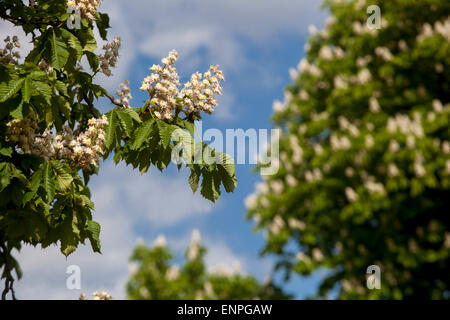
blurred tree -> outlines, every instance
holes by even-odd
[[[224,268],[215,272],[207,272],[204,260],[207,249],[200,244],[200,234],[195,230],[192,235],[192,239],[185,253],[185,262],[181,269],[177,266],[170,264],[174,257],[171,251],[166,244],[164,237],[158,237],[153,247],[149,248],[142,244],[137,245],[130,259],[132,268],[136,266],[136,270],[131,270],[131,277],[127,285],[128,299],[143,299],[161,300],[222,299],[228,300],[237,299],[287,299],[291,297],[284,293],[270,281],[260,284],[254,277],[240,274],[239,265],[234,263],[233,268]]]
[[[343,299],[399,299],[411,297],[419,298],[446,299],[450,298],[450,201],[450,72],[450,2],[439,0],[412,1],[408,0],[370,1],[370,5],[378,4],[382,16],[377,17],[364,0],[354,1],[326,1],[324,6],[330,9],[331,15],[322,31],[310,26],[312,35],[306,48],[307,55],[291,73],[294,81],[286,90],[285,101],[275,103],[273,121],[283,132],[280,144],[280,170],[276,175],[264,177],[264,182],[257,185],[257,192],[247,198],[248,216],[256,221],[256,229],[267,232],[267,243],[262,253],[276,253],[279,257],[278,270],[285,272],[287,278],[294,273],[308,275],[322,267],[328,270],[317,293],[317,297],[326,297],[333,292]],[[369,290],[366,285],[367,267],[378,265],[381,271],[381,289]],[[379,21],[380,29],[368,28]]]

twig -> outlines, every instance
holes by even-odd
[[[113,97],[109,94],[105,94],[106,97],[109,98],[109,99],[111,102],[113,104],[120,107],[124,107],[124,105],[116,102],[114,98],[115,97]]]
[[[2,293],[2,300],[6,300],[7,295],[9,291],[11,291],[12,299],[16,300],[15,294],[13,286],[14,282],[14,278],[11,274],[12,269],[10,265],[10,256],[9,251],[5,242],[1,241],[0,244],[1,249],[4,256],[5,272],[6,276],[5,281],[5,287]]]

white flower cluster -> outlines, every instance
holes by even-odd
[[[96,291],[92,293],[93,298],[94,296],[93,300],[111,300],[112,298],[112,296],[103,290],[99,290],[101,291]],[[82,293],[79,298],[79,300],[87,300],[86,294]]]
[[[442,35],[446,41],[450,42],[450,17],[448,17],[444,22],[438,21],[435,22],[434,27],[427,23],[425,23],[422,27],[421,33],[417,36],[417,41],[422,41],[435,35],[438,34]]]
[[[114,38],[112,42],[107,44],[103,46],[103,50],[105,50],[104,54],[99,56],[100,68],[101,71],[108,77],[112,75],[111,68],[117,67],[116,66],[119,55],[119,50],[121,45],[121,41],[120,38]]]
[[[172,50],[167,57],[161,60],[163,65],[154,65],[149,69],[153,73],[144,79],[140,90],[148,92],[151,98],[150,103],[154,115],[160,119],[172,120],[176,114],[182,111],[188,116],[193,114],[199,115],[201,111],[211,114],[217,105],[214,94],[222,94],[222,89],[218,81],[225,81],[222,71],[216,66],[211,66],[209,71],[203,74],[196,72],[191,76],[191,80],[184,85],[183,89],[179,90],[179,77],[174,64],[178,57],[177,51]]]
[[[323,46],[319,51],[319,57],[325,60],[331,60],[335,58],[342,59],[344,56],[345,58],[345,53],[342,48],[333,46]]]
[[[126,80],[124,82],[120,84],[121,89],[117,91],[117,95],[121,98],[114,101],[118,104],[120,104],[127,108],[130,108],[130,106],[129,102],[132,98],[132,96],[130,92],[130,88],[128,86],[129,82],[130,81]]]
[[[424,132],[421,121],[421,118],[419,114],[415,115],[414,119],[409,119],[411,118],[407,115],[402,114],[398,114],[394,117],[388,118],[387,124],[387,128],[389,132],[394,132],[399,131],[405,135],[413,135],[420,138],[424,137]]]
[[[36,115],[33,112],[28,117],[22,120],[14,119],[7,124],[7,139],[17,144],[18,149],[25,154],[32,154],[44,158],[45,160],[54,159],[74,163],[82,168],[86,168],[90,166],[98,166],[98,162],[104,151],[105,134],[102,128],[109,123],[105,115],[99,119],[92,118],[88,122],[88,128],[84,131],[80,133],[80,128],[74,131],[68,126],[63,126],[63,131],[54,135],[50,129],[46,129],[42,134],[37,134],[38,128]]]
[[[376,48],[375,49],[375,54],[379,56],[384,60],[387,61],[389,61],[393,59],[393,56],[389,48],[385,47],[378,47]]]
[[[67,7],[74,7],[80,10],[82,17],[85,17],[90,20],[95,20],[95,16],[94,15],[97,9],[100,5],[100,0],[67,0]]]
[[[14,50],[14,48],[20,48],[21,46],[16,35],[12,37],[8,36],[3,40],[6,44],[4,48],[0,50],[0,64],[18,64],[18,59],[20,59],[20,55],[19,52]]]
[[[201,236],[199,231],[197,230],[193,230],[191,237],[191,241],[189,247],[188,246],[187,256],[188,260],[192,261],[193,260],[197,259],[200,253],[200,244]]]
[[[310,64],[304,57],[299,63],[297,67],[298,70],[303,73],[308,73],[316,77],[321,77],[323,73],[321,69],[319,69],[316,65],[312,64]]]

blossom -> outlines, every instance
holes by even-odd
[[[80,10],[82,17],[85,17],[90,20],[95,20],[95,16],[94,15],[97,9],[100,5],[100,0],[67,0],[67,7],[74,7]]]
[[[2,50],[0,47],[0,64],[17,64],[19,63],[18,58],[19,60],[20,56],[19,52],[14,50],[14,48],[20,48],[21,46],[16,35],[12,37],[8,36],[4,39],[5,44],[6,43],[4,48]]]
[[[306,225],[305,222],[292,218],[289,218],[288,220],[288,224],[290,228],[295,229],[301,230],[301,231],[306,229]]]
[[[377,47],[375,50],[376,55],[377,55],[381,57],[386,61],[389,61],[393,59],[393,56],[389,49],[386,47]]]
[[[107,44],[103,46],[104,54],[99,56],[100,70],[108,77],[112,75],[111,68],[113,68],[116,66],[119,54],[119,50],[121,45],[121,41],[120,38],[114,38],[112,42]]]
[[[369,101],[369,108],[371,112],[376,113],[380,111],[380,106],[378,101],[375,97],[371,97]]]
[[[132,98],[132,96],[130,92],[130,88],[128,86],[129,82],[130,81],[126,80],[120,85],[121,89],[117,91],[117,94],[120,98],[118,102],[122,105],[127,108],[130,108],[130,106],[129,102]]]
[[[351,202],[353,202],[357,200],[358,198],[358,194],[350,187],[346,187],[345,192],[347,199]]]
[[[180,88],[179,76],[174,65],[178,58],[178,54],[176,50],[172,50],[169,55],[161,60],[162,65],[153,65],[149,70],[153,73],[144,79],[140,90],[148,92],[150,97],[150,107],[154,115],[158,118],[170,121],[174,118],[174,114],[181,111],[189,117],[193,115],[199,115],[202,111],[211,114],[217,105],[217,101],[214,97],[215,94],[222,95],[222,89],[218,81],[225,81],[223,73],[218,66],[211,66],[209,70],[203,74],[197,72],[192,75],[190,81],[185,83],[181,91]]]
[[[159,235],[155,240],[153,244],[154,248],[163,247],[167,246],[167,242],[165,237],[163,235]]]
[[[37,121],[37,116],[33,111],[28,116],[22,120],[16,119],[11,120],[7,125],[7,139],[12,142],[16,143],[19,152],[39,156],[46,160],[54,159],[74,164],[82,168],[86,168],[92,166],[98,166],[98,162],[104,151],[104,145],[105,137],[103,128],[109,123],[105,115],[98,119],[94,118],[88,120],[88,125],[87,129],[81,132],[81,126],[74,131],[67,125],[63,127],[63,131],[55,134],[48,128],[40,135]]]

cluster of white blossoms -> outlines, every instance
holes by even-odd
[[[199,230],[195,229],[192,233],[191,237],[191,241],[187,251],[187,256],[188,260],[192,261],[198,258],[200,253],[200,246],[201,236]]]
[[[387,128],[389,132],[393,133],[399,131],[405,135],[413,135],[420,138],[424,137],[424,131],[422,125],[422,117],[417,112],[412,120],[408,115],[402,114],[396,114],[395,117],[389,117],[387,123]]]
[[[422,27],[421,33],[417,36],[417,41],[422,41],[435,35],[438,34],[442,35],[446,41],[450,42],[450,17],[448,17],[445,21],[441,22],[442,21],[436,21],[434,26],[429,25],[431,24],[425,23]]]
[[[100,68],[101,71],[108,77],[112,75],[111,68],[112,68],[116,67],[118,58],[119,56],[119,50],[121,45],[121,41],[120,38],[114,38],[112,42],[107,44],[103,46],[103,50],[105,50],[104,54],[99,56]]]
[[[14,50],[16,48],[20,48],[21,46],[16,35],[12,37],[8,36],[4,39],[5,44],[6,43],[4,48],[0,50],[0,64],[7,64],[11,63],[14,64],[18,64],[18,59],[20,59],[20,55],[18,51]]]
[[[112,296],[103,290],[99,290],[101,291],[96,291],[92,293],[93,298],[94,296],[93,300],[111,300],[112,298]],[[79,300],[87,300],[86,294],[82,293],[79,298]]]
[[[179,77],[174,64],[178,58],[178,51],[172,50],[167,57],[161,60],[162,65],[154,65],[149,69],[153,73],[144,79],[140,90],[148,92],[151,98],[150,105],[155,116],[160,119],[170,120],[174,119],[175,114],[182,112],[188,116],[195,114],[199,115],[202,110],[210,115],[218,104],[214,97],[215,94],[222,94],[222,89],[218,81],[225,81],[222,71],[216,66],[211,66],[209,71],[202,74],[197,72],[192,75],[190,81],[184,84],[183,88],[179,91]]]
[[[117,95],[118,95],[120,99],[116,99],[115,102],[116,103],[121,105],[127,108],[130,108],[130,104],[129,103],[132,98],[132,96],[130,92],[130,88],[128,86],[129,82],[130,81],[126,80],[124,82],[120,84],[121,89],[117,91]]]
[[[17,119],[8,122],[7,127],[7,140],[16,143],[18,150],[26,154],[32,154],[48,160],[53,159],[73,163],[83,168],[93,166],[97,166],[101,156],[104,152],[104,148],[105,134],[103,128],[109,123],[105,115],[99,119],[93,118],[88,121],[88,127],[85,131],[81,132],[80,127],[74,131],[67,125],[63,127],[63,131],[55,135],[50,129],[46,129],[42,134],[38,133],[37,117],[33,111],[27,118],[21,120]]]
[[[95,20],[95,16],[94,15],[97,9],[100,5],[100,0],[67,0],[67,7],[71,8],[74,7],[80,10],[81,15],[86,18],[90,20]]]

